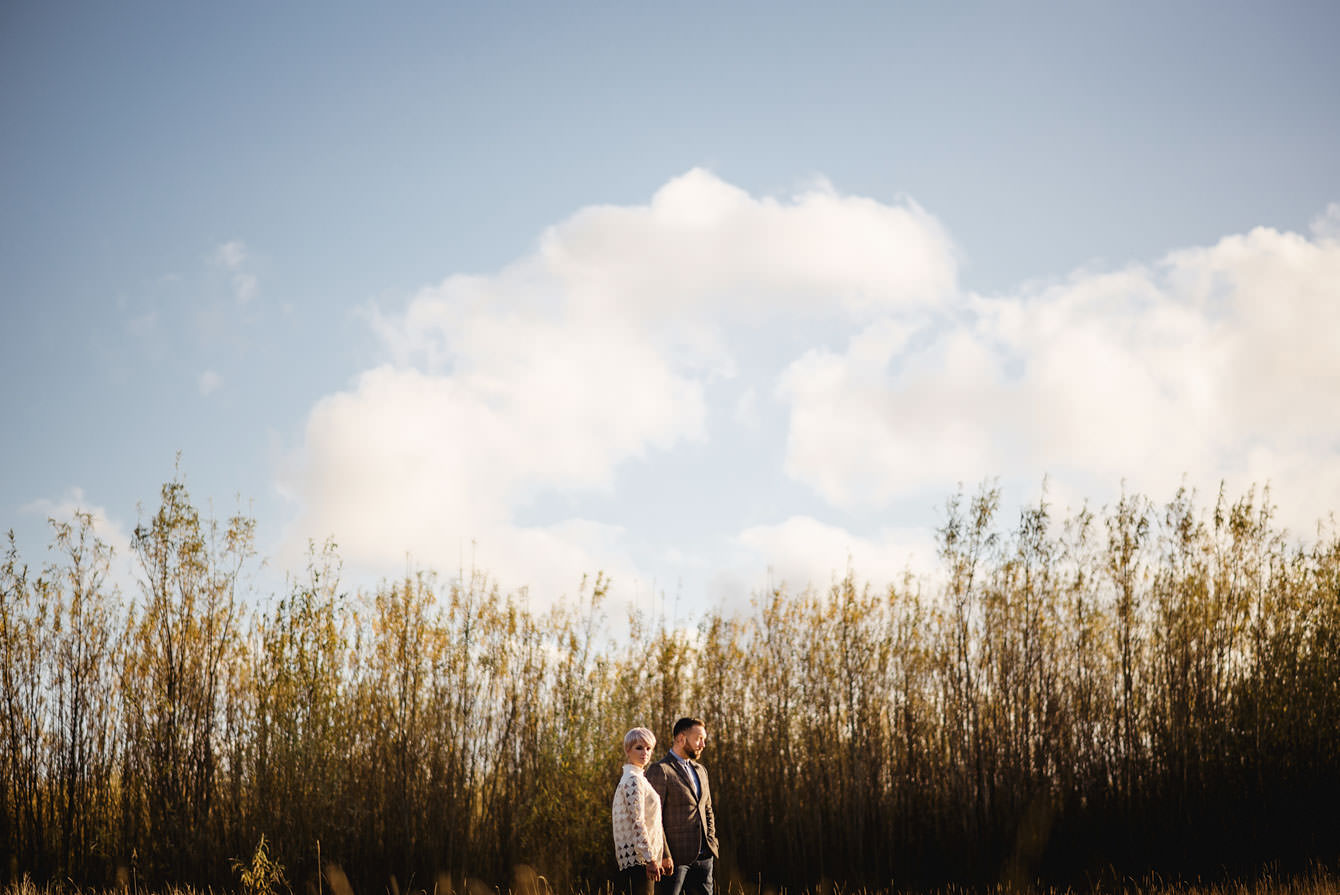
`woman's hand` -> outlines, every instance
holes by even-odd
[[[654,881],[658,881],[661,876],[659,865],[653,861],[647,863],[645,866],[646,873],[649,880]]]

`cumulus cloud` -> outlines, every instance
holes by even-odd
[[[840,195],[822,183],[787,199],[756,198],[704,171],[693,170],[660,188],[646,206],[586,208],[544,232],[535,252],[491,276],[454,275],[415,296],[401,313],[372,312],[371,323],[387,346],[388,362],[361,375],[350,389],[322,400],[311,410],[293,480],[284,486],[302,505],[291,543],[333,533],[348,554],[370,564],[402,564],[407,551],[428,564],[453,566],[461,542],[475,543],[504,580],[521,581],[517,568],[543,565],[547,581],[617,564],[638,575],[622,552],[622,521],[561,520],[549,526],[520,525],[516,513],[539,495],[607,491],[620,464],[707,438],[708,390],[736,374],[733,337],[760,318],[865,320],[884,311],[931,307],[955,292],[954,249],[936,220],[913,203],[888,204]],[[738,414],[748,421],[754,399],[744,398]]]
[[[215,371],[211,370],[206,370],[199,375],[198,380],[198,385],[199,391],[202,396],[207,396],[211,394],[221,387],[223,382],[222,376]]]
[[[778,392],[790,405],[786,470],[837,506],[882,506],[923,481],[973,481],[996,474],[1072,476],[1111,486],[1123,479],[1154,497],[1170,493],[1184,477],[1212,491],[1222,478],[1235,488],[1267,482],[1296,527],[1307,527],[1340,496],[1340,470],[1334,462],[1340,426],[1340,355],[1333,343],[1340,326],[1340,245],[1334,241],[1261,228],[1205,247],[1172,252],[1155,264],[1111,272],[1079,272],[1044,288],[996,297],[971,297],[960,320],[908,332],[904,321],[875,320],[852,337],[845,351],[814,350],[788,366]]]
[[[937,220],[914,203],[892,205],[861,197],[842,196],[822,182],[787,200],[756,198],[700,169],[668,182],[645,207],[589,207],[546,233],[541,243],[540,260],[583,304],[630,309],[648,316],[675,319],[692,310],[729,318],[782,313],[863,315],[936,303],[955,289],[956,268],[953,245]]]
[[[786,579],[823,586],[850,561],[858,574],[874,582],[933,567],[932,521],[871,532],[851,520],[941,500],[959,487],[1002,476],[1102,503],[1121,485],[1160,499],[1189,478],[1206,489],[1268,482],[1295,529],[1331,509],[1340,491],[1340,363],[1332,344],[1340,326],[1340,250],[1329,210],[1306,235],[1259,229],[1120,270],[1083,270],[997,296],[973,295],[958,289],[955,246],[935,218],[914,203],[844,196],[822,182],[783,198],[755,196],[696,169],[663,185],[643,206],[589,206],[544,231],[534,251],[490,275],[452,275],[393,309],[372,309],[367,318],[385,346],[385,360],[312,407],[282,490],[299,504],[287,550],[333,534],[347,560],[394,575],[409,556],[441,572],[472,558],[510,590],[527,585],[544,599],[574,591],[582,575],[603,569],[626,582],[658,579],[638,564],[681,548],[684,555],[720,555],[700,544],[646,544],[638,528],[649,509],[619,501],[620,474],[632,466],[654,476],[658,459],[678,450],[709,466],[711,482],[799,483],[825,502],[826,510],[743,528],[730,546]],[[593,515],[564,509],[594,495],[610,496]],[[241,244],[219,256],[239,268],[247,261]],[[748,449],[726,449],[731,436],[748,439]],[[750,453],[775,439],[775,455]],[[749,462],[749,470],[710,466]]]
[[[907,574],[919,579],[929,577],[936,568],[937,549],[932,530],[911,528],[881,530],[869,536],[856,535],[843,528],[821,522],[809,516],[794,516],[778,524],[749,527],[736,536],[737,543],[747,551],[756,568],[766,568],[774,586],[783,586],[794,593],[811,587],[821,591],[841,578],[850,568],[859,583],[880,587],[901,583]]]

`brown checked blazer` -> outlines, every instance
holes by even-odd
[[[697,773],[701,788],[701,796],[695,796],[693,782],[675,759],[667,756],[647,767],[645,777],[661,799],[664,831],[675,865],[694,863],[702,849],[715,858],[719,856],[714,813],[707,770],[695,761],[689,761]]]

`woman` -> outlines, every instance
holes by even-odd
[[[625,762],[622,777],[615,791],[612,806],[614,844],[620,873],[617,891],[629,895],[652,895],[654,882],[660,879],[663,872],[673,872],[674,866],[662,827],[660,799],[645,778],[644,771],[650,761],[655,743],[654,734],[645,727],[631,729],[624,737]]]

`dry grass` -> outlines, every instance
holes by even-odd
[[[88,515],[58,530],[52,561],[32,576],[12,542],[0,562],[0,829],[7,840],[3,876],[112,884],[119,864],[135,863],[121,888],[144,895],[145,881],[182,880],[255,895],[282,895],[289,889],[253,858],[249,883],[235,869],[263,833],[267,858],[301,895],[315,889],[316,868],[339,862],[363,894],[404,894],[467,892],[463,874],[509,883],[517,863],[544,868],[553,893],[576,893],[610,872],[608,800],[619,775],[623,731],[649,724],[665,744],[679,714],[705,717],[712,739],[707,761],[723,843],[722,895],[764,895],[753,874],[803,883],[819,875],[908,886],[957,879],[1077,878],[1067,868],[1115,863],[1102,879],[1152,866],[1185,875],[1338,856],[1320,845],[1340,840],[1340,692],[1335,685],[1340,659],[1340,530],[1328,529],[1306,550],[1274,523],[1268,496],[1221,497],[1207,510],[1182,490],[1165,506],[1128,495],[1115,508],[1055,517],[1043,498],[1009,528],[995,487],[950,499],[938,538],[942,566],[932,580],[870,588],[852,571],[826,589],[756,593],[747,611],[710,610],[698,622],[611,618],[602,574],[545,613],[502,593],[481,569],[443,579],[428,571],[348,594],[334,544],[313,551],[308,577],[253,606],[244,600],[250,524],[205,522],[178,481],[165,485],[161,509],[135,533],[144,591],[134,603],[98,583],[111,556]],[[1266,879],[1234,887],[1131,881],[1125,892],[1332,892],[1332,881]],[[813,895],[875,895],[828,885]],[[329,878],[323,895],[346,895]],[[736,869],[745,886],[725,886]]]
[[[1084,888],[1039,887],[1021,890],[1017,887],[995,886],[987,889],[952,886],[917,892],[895,889],[848,888],[836,883],[800,891],[753,886],[733,881],[718,888],[721,895],[1337,895],[1340,891],[1340,877],[1324,868],[1306,874],[1287,876],[1268,873],[1256,879],[1208,883],[1181,881],[1170,882],[1154,877]],[[171,885],[157,890],[132,892],[129,887],[103,890],[51,882],[38,885],[26,875],[20,880],[0,888],[0,895],[241,895],[237,893]],[[514,889],[487,886],[476,880],[467,880],[465,895],[530,895],[540,889],[532,882]],[[341,875],[332,887],[343,895],[355,895]],[[573,891],[567,895],[612,895],[609,887],[601,889]],[[436,887],[433,892],[418,890],[404,895],[462,895]],[[549,893],[546,880],[542,890]],[[388,886],[386,895],[395,895]]]

